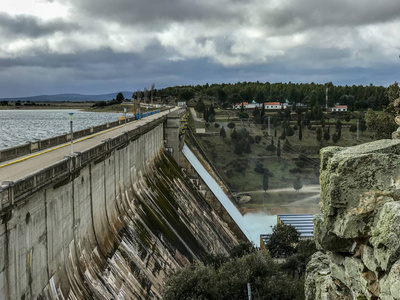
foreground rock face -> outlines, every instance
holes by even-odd
[[[332,147],[324,148],[321,152],[321,173],[320,177],[321,189],[321,215],[316,216],[314,220],[315,228],[314,234],[319,252],[314,255],[307,268],[306,283],[306,299],[400,299],[400,140],[382,140],[349,148]]]

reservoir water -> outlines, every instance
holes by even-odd
[[[277,222],[277,215],[269,215],[264,212],[248,213],[242,215],[231,201],[226,195],[212,176],[208,172],[189,148],[185,144],[183,148],[183,153],[188,160],[210,189],[218,199],[232,218],[241,229],[248,239],[257,246],[260,246],[260,234],[265,234],[272,233],[272,228]]]
[[[77,110],[0,110],[0,149],[8,148],[23,144],[27,142],[51,137],[63,134],[70,131],[69,112],[74,113],[73,118],[73,126],[74,130],[79,130],[103,124],[109,122],[116,121],[118,116],[122,116],[124,113],[103,113],[85,112]]]

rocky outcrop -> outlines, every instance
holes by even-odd
[[[321,189],[321,214],[315,217],[314,221],[315,227],[314,234],[319,252],[313,256],[307,268],[306,281],[306,299],[400,299],[400,140],[381,140],[374,142],[349,148],[333,147],[324,148],[321,152],[321,173],[320,177]]]

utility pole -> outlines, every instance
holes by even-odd
[[[328,93],[329,89],[328,84],[326,84],[326,111],[328,111]]]
[[[249,281],[247,284],[248,292],[248,299],[251,300],[252,300],[251,290],[251,286]]]
[[[268,136],[272,135],[270,133],[270,116],[268,116]]]
[[[74,152],[73,147],[73,117],[74,113],[69,113],[70,125],[70,130],[71,138],[70,136],[71,146],[71,154],[72,156]]]
[[[127,108],[126,107],[122,108],[124,109],[124,119],[125,125],[124,126],[125,132],[127,132],[126,125],[126,116]]]

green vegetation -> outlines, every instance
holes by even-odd
[[[393,120],[394,111],[392,103],[400,94],[397,82],[388,88],[372,86],[335,86],[329,83],[328,106],[337,103],[348,106],[349,111],[339,113],[325,112],[325,96],[326,86],[317,84],[291,84],[249,83],[245,83],[210,85],[191,87],[195,95],[187,104],[199,107],[204,107],[203,116],[206,121],[206,133],[195,137],[203,149],[233,193],[245,193],[251,196],[252,200],[246,203],[239,203],[242,209],[276,205],[279,201],[288,202],[284,197],[288,197],[295,201],[299,195],[295,191],[300,191],[303,196],[309,192],[305,187],[319,184],[319,149],[328,146],[353,146],[381,138],[390,138],[396,126]],[[230,109],[233,103],[273,101],[285,102],[287,98],[292,103],[292,107],[276,111],[268,110],[264,106],[248,109],[242,105],[240,109]],[[286,191],[274,192],[284,188],[290,188],[291,192]],[[264,176],[264,169],[268,169],[268,177]],[[220,127],[224,127],[225,135],[222,131]],[[195,126],[202,126],[200,121]],[[178,91],[181,87],[175,87]]]
[[[270,254],[255,250],[250,243],[242,243],[233,248],[229,256],[219,254],[207,256],[203,264],[191,265],[168,276],[163,293],[163,300],[173,299],[248,299],[248,284],[250,284],[252,297],[256,299],[288,299],[304,299],[304,276],[306,266],[311,256],[316,250],[315,244],[312,240],[298,241],[299,233],[291,226],[279,225],[274,228],[268,247]],[[279,265],[270,257],[285,257],[285,261]]]

